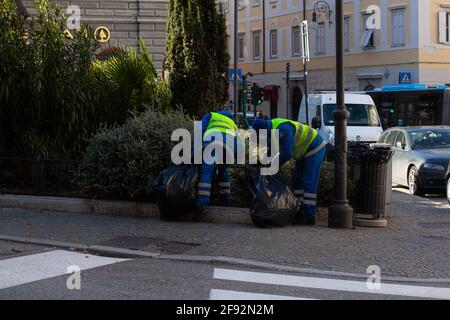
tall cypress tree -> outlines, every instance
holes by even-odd
[[[169,0],[169,13],[167,25],[167,61],[170,74],[169,81],[173,96],[173,104],[180,106],[189,114],[197,116],[216,109],[226,101],[228,85],[227,78],[228,62],[229,58],[227,48],[225,18],[222,12],[218,11],[214,0]]]
[[[217,13],[217,33],[216,37],[217,41],[216,52],[217,77],[218,85],[218,90],[217,92],[220,103],[224,103],[228,101],[229,95],[229,84],[228,73],[229,67],[230,57],[228,49],[228,41],[226,23],[226,17],[223,6],[219,6],[221,7]]]

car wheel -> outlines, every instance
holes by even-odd
[[[450,205],[450,177],[448,178],[447,179],[447,185],[446,183],[447,187],[447,199]]]
[[[421,187],[417,168],[415,167],[411,167],[408,174],[408,184],[409,190],[412,195],[422,196],[423,192]]]

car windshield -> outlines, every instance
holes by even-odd
[[[412,149],[417,150],[429,149],[450,148],[450,130],[429,129],[431,130],[422,130],[414,131],[410,132],[410,134]]]
[[[357,126],[376,127],[380,126],[378,114],[375,106],[371,105],[353,104],[347,104],[346,107],[350,113],[350,117],[348,120],[348,126]],[[323,106],[324,122],[325,126],[334,126],[334,121],[333,112],[336,108],[336,104],[327,104]]]

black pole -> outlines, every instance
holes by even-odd
[[[309,108],[308,89],[308,76],[307,63],[306,59],[303,65],[304,65],[304,82],[305,96],[306,120],[306,124],[309,124]],[[305,21],[307,20],[306,7],[306,0],[303,0],[303,20]]]
[[[286,67],[286,105],[287,108],[286,113],[286,119],[289,119],[289,114],[290,96],[290,64],[291,63],[287,62]],[[293,120],[298,120],[296,119],[295,119]]]
[[[335,121],[335,146],[336,150],[335,169],[335,179],[334,184],[335,200],[333,204],[329,209],[329,227],[333,228],[348,229],[352,228],[353,209],[349,204],[347,197],[347,121],[349,117],[349,113],[346,109],[345,102],[345,88],[344,65],[344,50],[343,27],[344,23],[343,6],[343,0],[336,0],[336,85],[337,107],[333,114]]]
[[[237,58],[238,52],[238,20],[238,0],[235,0],[234,3],[234,89],[234,118],[237,119],[238,96],[237,86],[238,80],[238,56]]]
[[[265,0],[263,0],[262,3],[262,18],[263,16],[262,26],[263,30],[262,30],[263,44],[263,48],[262,46],[263,52],[263,73],[266,73],[266,19],[265,4]]]

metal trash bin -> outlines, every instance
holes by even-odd
[[[391,216],[392,204],[392,171],[391,161],[393,153],[389,144],[373,144],[369,146],[362,144],[354,144],[349,146],[349,163],[351,167],[351,174],[355,182],[356,194],[354,201],[354,225],[366,227],[383,227],[387,226],[387,218]]]

